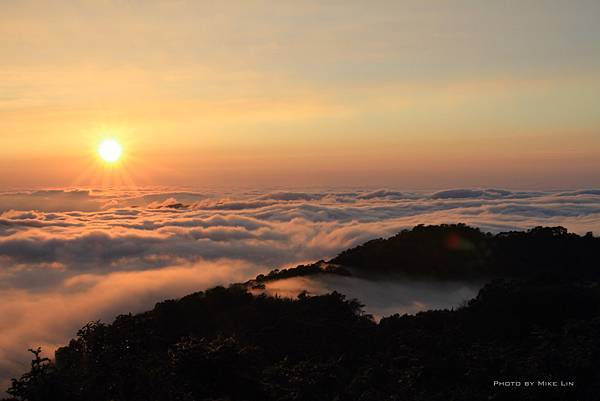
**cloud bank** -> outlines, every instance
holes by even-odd
[[[72,336],[78,327],[93,319],[111,320],[116,314],[144,310],[166,297],[176,297],[217,284],[241,281],[276,267],[285,267],[335,256],[338,252],[373,238],[389,236],[402,229],[421,224],[464,222],[494,232],[528,228],[539,225],[561,225],[579,233],[600,230],[600,189],[586,189],[567,191],[511,191],[500,189],[454,189],[427,193],[389,190],[253,191],[233,193],[148,188],[133,190],[53,190],[0,193],[0,297],[0,377],[4,379],[25,369],[28,363],[26,348],[41,345],[49,351]],[[341,289],[360,298],[377,313],[410,312],[429,307],[441,307],[472,293],[459,287],[441,290],[412,285],[386,287],[382,284],[313,282],[309,284],[314,290]]]

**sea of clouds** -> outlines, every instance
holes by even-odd
[[[41,346],[50,353],[58,346],[66,343],[85,322],[100,319],[108,321],[118,314],[150,309],[155,302],[220,284],[243,281],[268,270],[333,257],[340,251],[373,238],[390,236],[402,229],[421,224],[464,222],[492,232],[529,228],[539,225],[561,225],[576,233],[600,230],[600,190],[546,191],[510,191],[498,189],[456,189],[434,192],[411,192],[388,190],[348,190],[215,192],[149,188],[132,190],[49,190],[0,193],[0,381],[28,368],[27,347]],[[362,299],[369,312],[379,315],[451,306],[475,294],[477,289],[458,284],[438,289],[422,283],[368,283],[339,278],[300,283],[318,292],[339,289]],[[290,287],[279,283],[282,294]]]

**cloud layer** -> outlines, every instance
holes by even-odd
[[[255,290],[256,293],[265,293],[282,297],[294,297],[306,290],[311,296],[336,291],[344,294],[348,297],[358,299],[365,305],[364,310],[378,320],[383,317],[395,314],[413,314],[422,310],[453,308],[474,297],[483,283],[461,282],[432,282],[413,280],[393,281],[374,281],[342,276],[329,275],[317,277],[300,277],[287,279],[266,283],[264,290]]]
[[[146,309],[165,297],[176,297],[217,284],[244,280],[267,270],[335,256],[339,251],[376,237],[384,237],[416,224],[465,222],[493,232],[543,225],[562,225],[578,233],[600,230],[600,190],[591,189],[555,192],[490,189],[454,189],[428,193],[387,190],[313,191],[250,191],[242,193],[213,193],[153,188],[133,191],[97,190],[58,190],[0,193],[0,292],[3,302],[0,309],[0,378],[5,378],[27,367],[26,347],[41,345],[50,350],[66,341],[86,321],[99,318],[109,320],[117,314]],[[444,306],[467,294],[461,287],[440,291],[418,286],[383,287],[379,283],[309,283],[312,289],[345,289],[350,295],[358,296],[378,313],[413,312],[421,308]]]

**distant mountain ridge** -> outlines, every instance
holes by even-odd
[[[462,224],[443,224],[439,225],[420,225],[402,231],[386,239],[375,239],[353,248],[344,251],[329,261],[322,261],[309,265],[301,265],[295,268],[273,270],[269,274],[257,276],[250,284],[259,285],[264,282],[293,277],[320,274],[334,274],[375,279],[388,279],[396,277],[442,280],[475,280],[542,275],[557,275],[563,277],[600,278],[600,266],[596,262],[600,256],[600,239],[589,233],[583,236],[570,232],[564,227],[536,227],[526,231],[512,231],[493,234]]]

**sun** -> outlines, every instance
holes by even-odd
[[[98,152],[102,160],[106,162],[111,164],[117,162],[121,158],[122,154],[122,146],[118,142],[113,139],[107,139],[100,144],[98,148]]]

